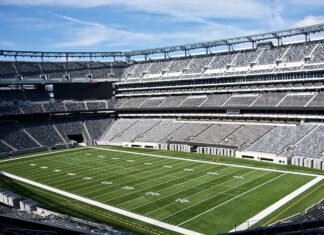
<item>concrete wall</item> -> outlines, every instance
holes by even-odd
[[[119,144],[113,143],[111,143],[107,141],[96,141],[96,145],[107,145],[118,146],[122,146],[122,144],[118,143]]]
[[[234,149],[223,148],[217,147],[197,147],[197,153],[204,154],[218,155],[222,156],[226,156],[235,157],[236,150]]]
[[[169,150],[176,151],[187,152],[191,152],[193,151],[193,147],[188,145],[182,144],[169,144],[168,147]]]
[[[289,164],[290,159],[286,157],[279,156],[276,154],[259,152],[249,151],[241,151],[243,152],[237,151],[236,153],[236,157],[239,158],[254,160],[269,162],[280,164],[284,164],[285,165]]]
[[[124,147],[141,148],[158,149],[159,149],[159,145],[158,143],[146,142],[126,142],[122,143],[123,148]]]
[[[15,156],[27,154],[31,153],[40,152],[46,151],[49,149],[46,147],[36,147],[38,148],[24,149],[25,150],[12,151],[12,155]]]
[[[324,159],[322,158],[310,158],[298,156],[296,156],[292,158],[291,164],[293,165],[300,166],[317,169],[324,170]]]

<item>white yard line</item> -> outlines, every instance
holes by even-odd
[[[127,174],[127,170],[129,173],[132,168],[137,169],[135,168],[142,163],[139,163],[138,165],[134,165],[130,167],[129,167],[125,170],[121,170],[119,169],[124,169],[126,168],[123,164],[118,164],[116,163],[109,166],[113,168],[108,168],[104,165],[100,167],[95,168],[95,170],[90,170],[89,172],[88,167],[86,170],[83,168],[77,171],[73,171],[73,173],[75,173],[79,174],[80,171],[83,175],[84,173],[82,172],[86,171],[88,175],[93,175],[94,180],[98,180],[100,179],[99,175],[100,176],[107,174],[107,170],[111,171],[112,172],[116,172],[121,173],[119,174],[123,176],[118,179],[121,179],[129,176],[129,174]],[[49,183],[54,184],[52,183],[64,182],[67,180],[65,179],[61,179],[62,175],[54,174],[57,176],[51,178]],[[45,175],[44,177],[40,178],[35,178],[33,179],[38,181],[43,179],[44,178],[48,179],[48,174],[47,176]],[[71,163],[72,167],[82,165],[83,167],[85,163],[81,163],[79,164],[72,164]],[[60,187],[66,184],[70,184],[68,181],[67,183],[59,184]],[[53,181],[53,178],[59,178],[57,177],[61,178],[59,180]],[[33,174],[29,175],[27,176],[29,177],[33,177]],[[141,173],[135,174],[138,175],[143,174],[143,172]],[[98,172],[103,172],[102,174],[98,174]],[[81,179],[77,181],[83,182]],[[153,169],[149,171],[153,171],[155,169]],[[42,183],[47,183],[46,181]],[[145,160],[142,161],[145,162]],[[159,161],[158,161],[156,162],[161,162]],[[46,173],[47,172],[43,173],[46,174]],[[143,177],[142,177],[140,178],[145,178]],[[67,189],[66,187],[65,190]]]
[[[205,214],[222,206],[234,200],[243,196],[248,193],[257,189],[275,180],[285,175],[286,174],[282,174],[259,185],[251,189],[228,200],[216,206],[205,211],[204,212],[197,215],[189,219],[178,224],[178,226],[180,226],[193,220]]]
[[[166,191],[170,190],[170,188],[181,186],[184,184],[186,184],[192,181],[194,181],[200,178],[205,177],[207,176],[205,175],[203,175],[196,178],[192,179],[191,179],[187,181],[179,183],[173,185],[162,189],[163,190],[161,190],[156,191],[162,195],[164,191]],[[182,189],[179,191],[175,191],[175,192],[162,197],[157,198],[157,200],[163,200],[166,198],[182,192],[186,190],[188,190],[187,186],[186,188]],[[148,202],[132,208],[130,208],[131,211],[143,206],[149,205],[150,204],[155,202],[150,201]],[[120,206],[131,201],[139,199],[144,197],[147,195],[143,195],[145,196],[138,197],[123,203],[117,205]],[[195,185],[195,187],[205,183],[211,182],[211,181],[215,180],[215,178],[208,181],[205,181],[197,185]],[[167,205],[160,207],[154,210],[155,211],[171,204],[168,204]],[[224,177],[225,176],[230,174],[233,172],[229,172],[229,173],[222,175],[218,175]],[[225,168],[220,170],[219,171],[219,172],[226,169],[227,171],[228,169],[229,168]],[[149,214],[154,211],[152,211],[151,211],[146,214]],[[219,176],[218,178],[220,178]],[[190,196],[192,196],[191,194]],[[174,203],[170,203],[172,204]]]
[[[166,223],[147,217],[137,214],[124,210],[104,204],[90,199],[86,198],[61,190],[42,184],[33,181],[25,178],[21,177],[5,172],[1,171],[0,174],[7,177],[29,184],[60,195],[80,201],[84,203],[98,207],[118,214],[150,224],[156,226],[182,234],[189,235],[202,235],[200,233],[173,225]]]
[[[108,151],[125,153],[137,155],[148,156],[153,157],[170,159],[177,160],[187,161],[201,163],[207,164],[220,165],[234,167],[250,169],[255,170],[267,171],[281,173],[287,174],[291,174],[307,176],[317,177],[321,177],[323,176],[315,174],[299,172],[281,170],[271,169],[269,168],[255,167],[240,165],[224,163],[214,162],[199,160],[190,159],[175,157],[161,155],[155,154],[142,153],[127,151],[121,150],[117,150],[105,148],[95,147],[88,147],[90,148]]]
[[[214,197],[218,195],[223,194],[228,191],[233,189],[239,187],[244,184],[251,181],[250,179],[249,181],[245,181],[239,185],[233,186],[228,187],[222,191],[218,191],[217,193],[212,196],[208,198],[193,204],[178,211],[170,215],[164,217],[160,219],[163,220],[169,217],[171,217],[177,214],[177,213],[181,213],[183,211],[193,207]],[[219,184],[215,185],[211,187],[196,193],[189,195],[191,196],[186,197],[186,199],[191,199],[191,197],[195,196],[201,193],[203,193],[211,189],[217,188],[218,187],[224,184],[228,184],[229,181],[235,180],[236,179],[232,178]],[[166,205],[148,213],[146,215],[150,214],[163,208],[174,204],[178,202],[174,202],[170,204],[168,204]],[[248,174],[254,173],[256,171],[252,171],[244,174],[242,175],[245,176]],[[261,175],[261,177],[267,174],[269,174],[267,173],[263,175]]]
[[[133,193],[139,192],[148,188],[150,188],[158,186],[162,184],[167,183],[174,180],[174,178],[171,179],[167,181],[165,181],[161,180],[159,184],[153,184],[153,186],[150,186],[146,188],[137,190],[135,191],[130,192]],[[102,194],[95,197],[93,198],[96,199],[101,198],[110,194],[120,191],[124,190],[122,189],[117,189],[119,190],[111,191],[110,191],[107,193]],[[179,177],[182,178],[186,178],[191,176],[196,173],[204,172],[206,170],[204,169],[197,171],[193,173],[189,174],[185,176]],[[162,176],[157,178],[153,178],[152,182],[160,178],[167,177],[174,174],[177,174],[183,171],[178,171],[171,174]],[[109,201],[117,199],[124,196],[127,196],[128,194],[119,196],[115,197],[112,197],[110,196],[109,200],[104,202],[109,202]],[[141,183],[133,185],[131,186],[138,187],[138,185],[144,184],[152,180],[148,180],[148,181]],[[127,183],[127,184],[131,184],[132,181],[128,182]],[[124,184],[126,183],[121,183],[120,186]],[[197,178],[199,178],[198,176]]]
[[[12,158],[1,160],[0,159],[0,163],[2,162],[6,162],[11,161],[23,159],[30,158],[38,156],[48,155],[50,154],[54,154],[62,152],[67,152],[79,150],[83,149],[81,148],[74,148],[72,149],[67,149],[55,151],[49,151],[45,153],[34,154],[32,155],[21,157],[17,156]]]
[[[152,178],[152,180],[149,180],[145,182],[136,184],[131,186],[136,186],[140,185],[144,183],[151,182],[164,177],[180,173],[177,171],[171,174],[165,175],[164,175],[160,177],[156,178]],[[156,170],[156,168],[152,168],[152,170],[145,171],[141,173],[131,175],[134,177],[134,176],[137,177],[138,175],[145,174],[148,172]],[[87,196],[92,193],[96,193],[96,192],[108,189],[114,186],[110,186],[105,189],[99,189],[94,191],[90,191],[92,192],[88,194],[83,194],[86,196]],[[116,186],[121,186],[125,184],[126,183],[128,184],[135,180],[133,180],[131,181],[130,181],[114,184]],[[165,173],[169,172],[169,171],[171,172],[176,169],[179,168],[183,168],[183,166],[178,166],[180,167],[174,168],[170,170],[165,171]],[[158,172],[160,173],[151,174],[150,177],[152,177],[157,174],[161,174],[163,172]],[[140,177],[138,178],[144,179],[148,178],[146,177]],[[173,165],[180,164],[184,164],[182,163],[177,163]],[[120,180],[121,178],[119,177],[116,181]],[[91,187],[95,187],[99,185],[94,185]],[[89,189],[87,187],[83,189]],[[78,192],[80,190],[78,190],[74,192]],[[131,192],[134,193],[135,191]],[[101,197],[101,194],[100,196],[97,197]],[[109,180],[109,178],[106,179]],[[115,192],[117,191],[112,191]],[[123,177],[122,179],[124,179]],[[138,179],[134,179],[136,180]],[[83,190],[82,188],[81,190]],[[129,174],[128,175],[129,177]]]
[[[251,226],[255,224],[266,217],[271,214],[282,206],[284,205],[310,188],[320,182],[324,178],[323,176],[319,176],[314,179],[306,184],[302,186],[293,192],[289,194],[270,206],[259,213],[238,226],[229,232],[233,232],[247,229]]]

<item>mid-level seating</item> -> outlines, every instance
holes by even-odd
[[[42,104],[33,104],[31,105],[21,105],[20,107],[24,114],[37,113],[42,113],[46,111],[43,108]]]
[[[135,98],[129,99],[125,102],[120,105],[119,108],[136,108],[146,100],[146,98],[145,97],[141,97],[139,98]]]
[[[195,95],[165,96],[129,98],[119,98],[119,108],[127,109],[142,108],[184,108],[188,107],[195,108],[209,108],[216,107],[214,108],[222,107],[229,108],[252,107],[290,107],[294,108],[297,107],[301,108],[306,107],[324,107],[324,91],[316,92],[286,92],[288,91],[274,92],[271,91],[267,92],[258,92],[241,93],[237,92],[230,94],[219,93],[213,94]]]
[[[190,96],[188,97],[181,103],[179,107],[199,107],[207,98],[207,96]]]
[[[91,102],[93,101],[88,101],[87,103],[86,101],[87,109],[90,110],[102,110],[106,109],[106,103],[104,101],[100,101],[94,102],[96,101]]]
[[[106,104],[110,109],[114,109],[114,103],[109,100],[108,101],[67,101],[61,102],[63,101],[49,102],[25,102],[18,105],[8,105],[0,106],[0,115],[24,114],[50,113],[65,112],[86,111],[86,110],[90,111],[107,110]]]
[[[66,109],[64,104],[59,102],[54,102],[56,103],[49,103],[43,104],[43,106],[46,112],[62,112],[66,111]]]
[[[250,106],[257,98],[259,96],[254,94],[250,95],[247,95],[243,94],[245,95],[232,95],[230,99],[224,104],[222,105],[225,107],[246,107]]]
[[[279,102],[280,101],[286,96],[286,93],[278,93],[270,92],[268,93],[263,93],[256,101],[252,106],[255,107],[275,107]]]
[[[147,100],[138,107],[142,108],[156,108],[165,101],[165,97],[157,97],[155,98],[151,98],[145,99]]]
[[[170,96],[172,97],[168,97],[160,106],[159,104],[159,108],[170,108],[177,107],[182,103],[185,98],[184,96]]]
[[[15,106],[0,106],[0,115],[11,115],[22,114],[22,112],[19,106],[17,105],[13,105]]]
[[[83,102],[65,102],[65,104],[67,111],[81,111],[86,110],[85,103]]]
[[[303,107],[313,98],[314,94],[299,94],[295,93],[297,94],[289,94],[280,102],[279,106],[282,107]]]
[[[314,98],[307,106],[308,107],[323,107],[324,101],[324,92],[323,92],[316,94]]]
[[[202,104],[201,107],[219,107],[223,104],[230,98],[230,94],[221,94],[219,95],[209,95],[207,101]]]

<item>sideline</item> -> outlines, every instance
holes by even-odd
[[[80,196],[52,187],[42,184],[36,182],[22,177],[18,176],[2,171],[0,171],[0,175],[2,175],[10,178],[16,180],[32,185],[45,190],[77,200],[81,202],[101,208],[110,211],[114,212],[118,214],[150,224],[175,232],[186,235],[203,235],[197,232],[166,223],[147,217],[114,207]]]
[[[259,170],[273,172],[288,174],[300,175],[307,176],[317,177],[321,177],[323,178],[324,176],[315,174],[299,172],[280,170],[265,168],[248,166],[232,164],[215,162],[206,161],[200,160],[190,159],[175,157],[168,156],[155,154],[141,153],[128,151],[122,150],[116,150],[107,148],[95,147],[87,147],[89,148],[96,149],[113,152],[127,153],[129,154],[147,156],[159,158],[164,158],[169,159],[186,161],[193,162],[208,164],[218,165],[234,167],[255,170]]]
[[[270,206],[262,211],[256,215],[252,217],[243,223],[239,225],[230,231],[231,232],[239,231],[248,229],[251,226],[257,223],[278,209],[304,192],[321,181],[324,177],[320,176],[302,186],[293,192],[289,194]]]

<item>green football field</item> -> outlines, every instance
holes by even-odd
[[[187,159],[151,156],[139,153],[137,154],[93,148],[79,149],[17,159],[10,161],[0,162],[0,170],[19,176],[115,207],[164,222],[204,234],[215,234],[229,231],[234,228],[235,224],[240,224],[308,182],[315,177],[285,173],[281,173],[257,169],[248,169],[239,167],[219,165],[208,162],[194,162]],[[130,222],[135,220],[129,217]]]

